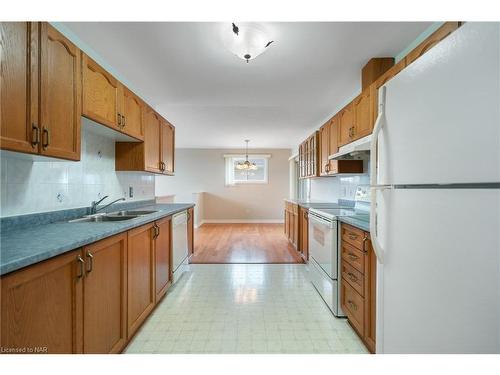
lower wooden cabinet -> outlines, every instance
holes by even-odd
[[[293,245],[295,249],[298,249],[299,235],[299,218],[298,205],[291,202],[285,201],[285,223],[284,221],[285,229],[285,234],[290,243]]]
[[[129,339],[134,334],[149,314],[155,304],[155,292],[154,269],[155,265],[154,242],[156,232],[153,222],[134,229],[128,231],[128,257],[127,261],[128,267],[128,296],[128,321],[127,326]]]
[[[83,353],[119,353],[125,345],[127,340],[127,234],[123,233],[103,240],[83,248],[83,255],[85,259],[85,268],[83,302]]]
[[[155,244],[154,242],[155,254],[155,300],[157,302],[165,295],[172,280],[172,270],[171,263],[172,265],[171,252],[172,241],[171,234],[171,218],[169,217],[158,221],[155,224],[156,228],[156,233],[154,236]]]
[[[79,249],[1,277],[1,326],[0,345],[3,351],[27,353],[83,353],[83,321],[82,317],[84,262]]]
[[[341,302],[342,308],[347,316],[350,323],[368,348],[370,352],[375,353],[376,335],[376,268],[377,264],[375,255],[370,240],[370,234],[352,226],[345,224],[341,224],[341,272],[342,276],[341,285]]]

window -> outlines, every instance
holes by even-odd
[[[248,159],[250,163],[255,163],[257,170],[240,170],[236,168],[237,164],[246,160],[245,155],[224,155],[226,167],[226,185],[247,184],[268,184],[268,160],[271,155],[249,155]]]

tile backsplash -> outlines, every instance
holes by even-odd
[[[4,217],[9,216],[89,206],[93,200],[97,200],[104,196],[109,194],[108,202],[117,198],[126,197],[127,201],[150,199],[154,199],[155,179],[154,175],[138,172],[115,172],[115,141],[101,136],[84,129],[82,133],[80,162],[62,161],[33,161],[13,153],[5,153],[1,155],[1,197],[0,216]],[[133,188],[133,198],[129,198],[129,187]]]

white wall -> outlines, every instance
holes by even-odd
[[[81,161],[77,162],[65,161],[31,161],[21,154],[11,153],[2,153],[1,160],[1,195],[0,216],[8,216],[72,208],[90,206],[92,200],[96,200],[105,195],[109,195],[108,201],[127,195],[129,186],[134,187],[134,197],[126,200],[154,199],[154,175],[135,172],[115,172],[115,141],[94,134],[87,130],[82,130],[81,151]]]
[[[270,220],[283,221],[283,199],[288,196],[289,188],[289,168],[288,159],[290,155],[290,149],[267,149],[251,150],[250,153],[259,154],[271,154],[269,161],[269,184],[250,184],[231,186],[225,186],[225,161],[222,155],[230,153],[244,153],[244,150],[213,149],[176,149],[176,167],[175,176],[157,176],[155,186],[155,193],[158,197],[175,194],[175,202],[194,202],[193,193],[203,192],[203,215],[205,221],[265,221]]]

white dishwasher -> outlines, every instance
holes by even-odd
[[[173,282],[175,283],[186,269],[188,262],[187,228],[188,214],[186,210],[173,215],[172,222],[172,244],[173,248],[172,255]]]

